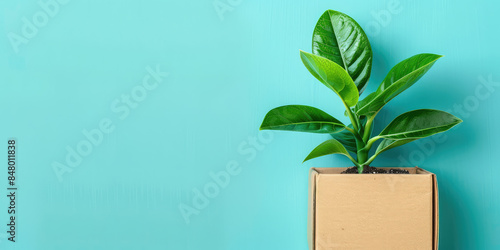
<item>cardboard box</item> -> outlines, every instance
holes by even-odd
[[[436,177],[434,174],[419,168],[414,168],[402,168],[410,171],[410,174],[339,174],[347,168],[314,168],[310,169],[309,198],[308,237],[310,250],[341,249],[396,249],[400,250],[421,249],[438,249],[438,193]]]

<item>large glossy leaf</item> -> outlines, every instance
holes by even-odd
[[[313,107],[301,105],[289,105],[275,108],[267,113],[260,128],[262,130],[280,130],[319,133],[334,133],[344,129],[345,125],[343,123],[321,110]]]
[[[419,139],[439,133],[448,130],[463,121],[462,120],[446,112],[437,110],[427,109],[421,109],[404,113],[393,120],[378,136],[385,139],[398,140]]]
[[[318,146],[305,158],[304,162],[309,160],[315,158],[322,156],[333,154],[341,154],[346,156],[352,159],[348,152],[347,151],[341,143],[334,139],[331,139],[324,142]]]
[[[357,147],[356,140],[354,136],[351,132],[346,129],[341,130],[341,131],[331,134],[332,137],[338,141],[350,152],[357,153]],[[364,128],[365,125],[367,120],[366,117],[362,117],[360,121],[361,121],[361,125],[362,123]],[[353,129],[352,123],[347,126],[352,129]],[[373,127],[372,125],[372,129],[373,131]]]
[[[359,93],[355,84],[346,71],[342,67],[326,58],[302,51],[300,51],[300,54],[302,61],[311,74],[326,86],[338,94],[344,103],[349,107],[356,105],[359,97]]]
[[[324,57],[336,63],[344,68],[349,74],[357,87],[360,95],[365,88],[371,73],[372,61],[372,50],[368,39],[363,30],[357,22],[346,14],[332,10],[328,10],[321,16],[316,25],[313,33],[312,52],[317,55]]]
[[[424,75],[441,56],[433,54],[418,54],[399,63],[391,69],[377,90],[366,97],[357,104],[355,109],[357,114],[370,116],[375,114],[387,103],[393,98],[411,86]]]

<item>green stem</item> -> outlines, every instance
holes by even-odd
[[[350,132],[355,136],[356,140],[362,140],[362,139],[358,132],[353,129],[352,129],[347,126],[343,127]]]
[[[362,172],[363,166],[368,165],[375,159],[376,155],[371,156],[373,157],[368,158],[368,154],[374,142],[375,142],[382,137],[376,136],[368,140],[368,141],[364,146],[364,147],[360,149],[358,147],[358,162],[361,166],[361,170]],[[359,172],[359,167],[358,170]]]
[[[367,142],[370,136],[374,119],[376,115],[375,113],[374,115],[368,118],[365,128],[363,136],[363,141],[366,142]]]
[[[353,157],[348,154],[349,155],[345,155],[355,164],[355,166],[359,169],[360,166]]]
[[[364,162],[365,164],[368,158],[368,151],[364,149],[360,149],[362,150],[359,150],[357,154],[358,158],[358,164],[363,165],[365,165]]]
[[[353,114],[351,110],[347,105],[347,104],[344,103],[346,109],[349,117],[351,121],[351,125],[352,124],[354,129],[356,130],[354,131],[359,131],[358,122],[358,121]]]
[[[366,143],[362,140],[357,138],[356,140],[357,146],[357,153],[358,173],[362,173],[364,166],[368,165],[373,161],[374,157],[369,158],[368,160],[368,155],[371,148],[374,142],[376,142],[381,137],[377,136],[367,141]]]
[[[358,158],[358,173],[362,173],[365,165],[367,164],[363,164],[366,162],[368,156],[368,152],[367,152],[363,150],[357,152],[359,153],[357,154]]]
[[[382,137],[376,136],[367,141],[366,146],[365,144],[365,149],[367,149],[369,151],[371,148],[373,144],[374,143],[379,139]]]
[[[367,160],[365,164],[367,165],[371,163],[372,161],[373,163],[373,161],[376,157],[378,155],[375,154]]]
[[[357,164],[358,172],[358,173],[362,173],[364,167],[363,163],[367,160],[368,156],[368,151],[366,151],[365,147],[366,147],[361,137],[357,137],[356,139],[357,153],[357,160],[358,166]]]
[[[359,148],[359,144],[358,141],[361,141],[362,143],[362,139],[358,132],[351,128],[347,126],[343,127],[354,135],[357,143],[357,148]],[[355,165],[358,169],[358,173],[360,168],[362,169],[362,166],[349,154],[347,155],[346,155]]]

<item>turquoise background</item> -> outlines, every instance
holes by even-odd
[[[261,133],[258,128],[266,112],[279,105],[302,104],[320,108],[347,122],[339,99],[309,74],[299,59],[299,49],[310,51],[312,30],[319,16],[328,8],[351,14],[366,31],[374,52],[374,66],[367,93],[372,92],[394,64],[417,53],[426,52],[446,55],[414,86],[388,104],[375,122],[378,131],[399,114],[412,109],[429,108],[448,110],[463,119],[464,123],[440,137],[424,139],[387,152],[374,161],[375,166],[420,166],[437,174],[440,188],[440,249],[500,249],[500,183],[500,166],[496,163],[500,98],[498,11],[500,4],[494,1],[471,2],[443,0],[403,1],[290,1],[224,0],[216,1],[226,12],[217,11],[213,0],[193,1],[76,1],[60,1],[50,7],[51,17],[37,1],[0,1],[0,112],[2,116],[0,132],[6,158],[7,138],[17,138],[17,243],[7,241],[6,163],[0,172],[0,249],[290,249],[307,249],[307,177],[309,167],[346,167],[350,163],[342,157],[333,156],[301,163],[310,150],[329,136],[281,132]],[[95,131],[103,120],[111,123],[112,130],[90,149],[83,131]],[[148,90],[141,86],[144,77],[150,75],[147,68],[164,72],[156,88]],[[76,150],[78,143],[86,154],[74,168],[66,165],[67,147]],[[38,30],[23,34],[24,18],[37,21]],[[59,180],[53,167],[59,162],[73,172],[65,172]],[[193,204],[197,192],[206,188],[211,197]],[[220,185],[214,185],[213,174],[228,177]],[[190,206],[192,214],[183,216],[179,208]],[[134,95],[130,105],[121,100],[122,96]],[[497,84],[486,89],[481,78]],[[229,165],[232,175],[221,174]],[[155,78],[149,78],[146,83],[155,84]]]

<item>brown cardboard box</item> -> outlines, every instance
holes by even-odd
[[[405,168],[411,174],[339,174],[347,168],[312,168],[310,172],[309,195],[308,241],[310,250],[351,249],[396,249],[400,250],[421,249],[437,249],[438,239],[438,198],[437,183],[435,175],[422,169],[416,168]]]

